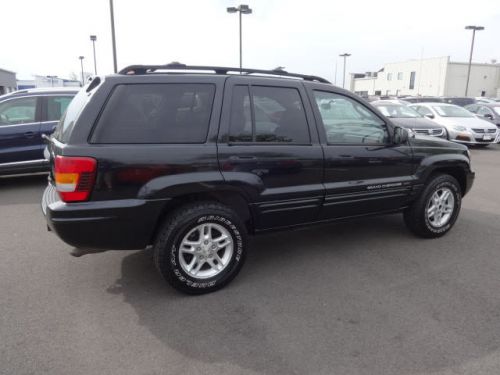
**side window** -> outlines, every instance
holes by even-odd
[[[64,114],[72,99],[72,97],[68,96],[51,96],[47,98],[47,116],[46,121],[59,121],[63,114]]]
[[[234,86],[231,109],[230,141],[235,142],[285,143],[294,144],[310,144],[310,138],[308,124],[300,95],[297,89],[293,88],[258,86],[251,86],[252,101],[250,101],[248,86]],[[253,118],[250,116],[253,109]]]
[[[493,115],[492,114],[492,113],[488,108],[483,106],[484,107],[480,107],[480,108],[477,112],[477,114],[483,116],[487,114]]]
[[[326,134],[328,144],[383,144],[388,142],[389,138],[386,124],[376,115],[360,103],[346,96],[315,90],[314,93],[315,100],[318,107]]]
[[[230,124],[230,142],[250,142],[253,140],[252,121],[251,116],[249,86],[234,86],[232,94]]]
[[[5,125],[11,125],[35,122],[35,118],[37,98],[35,97],[31,97],[27,98],[22,98],[9,100],[4,102],[0,104],[0,126]]]
[[[114,90],[97,124],[92,137],[92,143],[124,143],[133,144],[150,143],[154,144],[177,143],[202,143],[206,141],[214,96],[215,88],[213,84],[130,84],[118,85]]]

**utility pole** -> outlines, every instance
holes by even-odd
[[[84,56],[79,56],[79,57],[81,64],[81,72],[82,88],[84,85],[84,77],[83,62]]]
[[[96,35],[90,35],[90,40],[92,41],[93,45],[93,50],[94,64],[94,68],[95,76],[97,76],[96,58],[95,44],[97,37],[96,39]]]
[[[343,83],[342,88],[345,88],[345,81],[346,65],[346,58],[352,55],[348,53],[343,53],[345,54],[340,54],[339,56],[344,58],[343,75]]]
[[[466,26],[465,29],[468,30],[473,30],[472,37],[472,38],[469,61],[468,68],[466,84],[465,92],[465,96],[468,96],[468,90],[470,77],[471,67],[473,52],[475,37],[475,32],[478,31],[484,30],[484,27],[480,26]]]
[[[247,5],[242,4],[237,7],[228,7],[227,10],[228,13],[234,13],[238,12],[239,14],[239,62],[240,72],[241,74],[242,66],[242,14],[250,14],[254,11]]]
[[[113,0],[109,0],[110,6],[110,11],[111,23],[112,41],[113,55],[114,73],[117,73],[117,65],[116,46],[115,30],[114,19],[114,15]]]

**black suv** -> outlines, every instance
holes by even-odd
[[[176,64],[161,66],[131,66],[114,75],[95,79],[74,98],[48,145],[52,169],[42,202],[42,208],[50,228],[71,246],[87,249],[141,249],[153,245],[156,266],[165,279],[176,288],[187,293],[206,293],[222,287],[236,276],[245,258],[248,234],[366,215],[404,212],[405,223],[417,235],[430,238],[442,236],[453,226],[459,213],[462,198],[471,188],[474,175],[470,167],[470,156],[465,146],[429,137],[413,137],[354,94],[333,86],[322,78],[284,72],[215,67],[198,67]]]

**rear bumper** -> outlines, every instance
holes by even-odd
[[[142,249],[150,244],[158,219],[167,200],[149,200],[133,199],[106,201],[100,201],[76,203],[63,203],[54,188],[50,183],[44,192],[42,200],[42,210],[46,218],[48,226],[65,242],[72,246],[80,248],[105,249]]]

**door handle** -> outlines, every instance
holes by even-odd
[[[233,156],[229,157],[229,159],[234,161],[235,160],[245,160],[249,161],[253,160],[257,160],[257,158],[256,156],[246,155],[241,155],[239,156]]]
[[[25,132],[24,135],[27,138],[33,138],[35,136],[35,132],[31,131],[27,131],[29,132]]]

